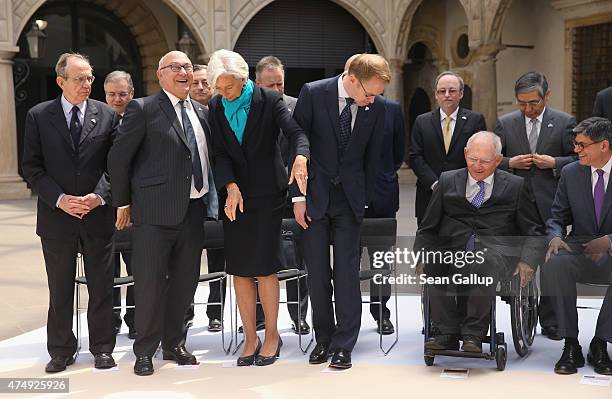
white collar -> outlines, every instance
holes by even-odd
[[[350,96],[346,90],[343,83],[343,78],[345,75],[344,73],[339,77],[338,82],[338,97],[341,98],[345,98],[350,97]]]
[[[596,174],[597,169],[601,169],[604,170],[605,174],[610,174],[612,167],[612,156],[605,165],[601,168],[596,168],[592,166],[591,167],[591,172],[592,174]]]
[[[546,107],[545,107],[539,116],[534,119],[537,119],[540,124],[540,126],[543,122],[543,116],[546,110]],[[527,124],[528,126],[531,120],[532,119],[525,116],[524,117],[526,126]]]
[[[65,98],[63,94],[62,94],[61,98],[61,102],[62,108],[65,114],[67,115],[71,113],[73,108],[75,105],[71,103]],[[76,105],[79,109],[79,110],[83,116],[86,108],[87,100],[84,101]]]
[[[468,169],[468,185],[471,186],[476,186],[478,185],[476,180],[472,177]],[[483,180],[487,185],[492,185],[494,181],[494,173],[493,173]]]
[[[456,121],[457,119],[459,107],[457,107],[454,112],[450,115],[451,119]],[[446,115],[444,111],[440,107],[440,112],[441,120],[444,121],[444,119],[449,115]]]
[[[162,89],[166,94],[170,100],[174,108],[182,100],[177,97],[171,93],[164,89]],[[189,94],[185,100],[185,103],[187,108],[191,106],[191,101],[189,96]]]

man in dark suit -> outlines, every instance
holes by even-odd
[[[597,93],[596,98],[594,104],[593,116],[603,117],[612,120],[612,86],[602,90]]]
[[[612,166],[612,123],[603,117],[591,117],[580,123],[575,129],[574,147],[580,161],[569,164],[562,170],[551,212],[551,217],[546,224],[549,246],[546,256],[547,261],[542,268],[543,294],[550,296],[558,324],[558,333],[565,341],[563,352],[554,369],[558,374],[572,374],[577,372],[577,368],[583,367],[585,362],[578,339],[578,316],[576,306],[577,297],[576,282],[587,282],[612,284],[611,240],[612,236],[612,193],[607,190]],[[599,315],[594,336],[590,343],[587,359],[597,373],[612,375],[612,365],[607,350],[607,342],[612,342],[612,288],[608,287]],[[572,226],[571,233],[563,240],[566,228]]]
[[[188,57],[180,51],[171,51],[160,59],[157,76],[163,90],[156,95],[130,101],[108,159],[114,205],[118,207],[117,227],[121,230],[131,218],[134,224],[132,256],[135,287],[137,336],[134,345],[135,361],[134,372],[138,375],[149,375],[154,372],[152,358],[161,340],[164,360],[173,360],[180,364],[195,364],[197,359],[185,349],[184,332],[184,317],[197,287],[204,236],[204,221],[208,208],[216,205],[216,190],[212,181],[211,167],[210,133],[205,107],[189,98],[189,90],[193,75],[193,67]],[[215,210],[209,208],[209,214],[216,214]]]
[[[124,71],[116,70],[107,75],[104,82],[104,87],[106,102],[117,114],[120,125],[128,103],[133,99],[134,93],[133,83],[130,74]],[[131,253],[131,239],[132,231],[131,226],[121,230],[116,230],[113,237],[114,253],[113,252],[114,277],[120,277],[121,273],[121,256],[126,266],[127,275],[132,275]],[[127,286],[126,301],[126,311],[123,319],[128,327],[128,338],[135,339],[136,334],[134,324],[134,316],[135,312],[134,303],[134,292],[133,285]],[[120,330],[122,322],[121,317],[121,288],[118,287],[113,289],[113,314],[114,334],[117,335]]]
[[[440,260],[424,264],[427,277],[434,279],[428,286],[432,322],[441,332],[424,343],[427,349],[438,350],[445,349],[458,350],[460,336],[463,342],[462,350],[469,352],[481,352],[483,339],[489,330],[491,307],[494,302],[497,282],[513,273],[520,274],[521,285],[525,285],[533,278],[535,266],[541,256],[538,250],[539,242],[525,236],[535,236],[543,233],[534,204],[529,200],[527,186],[522,178],[497,169],[502,159],[500,138],[491,132],[478,132],[470,138],[464,150],[467,168],[442,173],[417,234],[414,246],[415,251],[449,251],[456,254],[455,258],[465,260],[465,264],[458,262],[445,263]],[[457,296],[464,296],[464,301],[457,300],[448,293],[452,285],[456,286]],[[452,277],[453,284],[435,278]],[[454,279],[458,277],[472,279],[462,283]],[[474,261],[468,262],[467,252],[472,252]]]
[[[432,194],[441,172],[462,168],[466,166],[463,150],[470,136],[476,132],[486,130],[485,120],[482,114],[459,107],[459,103],[463,96],[464,84],[463,79],[456,73],[447,70],[436,77],[435,96],[439,109],[418,116],[413,125],[409,158],[409,163],[417,177],[417,187],[415,209],[418,226],[421,222]]]
[[[256,77],[255,84],[260,87],[275,91],[281,93],[284,101],[287,106],[288,111],[292,116],[297,100],[295,97],[288,96],[284,92],[284,76],[285,78],[284,66],[278,58],[273,56],[265,56],[257,64],[255,70]],[[308,287],[305,279],[300,279],[299,282],[293,280],[286,283],[287,295],[288,301],[297,302],[298,283],[300,286],[301,302],[299,306],[292,304],[287,304],[288,312],[293,323],[292,326],[293,333],[310,334],[310,327],[306,321],[306,317],[308,309]],[[287,165],[289,157],[289,141],[281,130],[278,137],[278,142],[283,160],[284,164]],[[256,322],[257,328],[261,329],[265,328],[265,322],[263,312],[261,305],[257,305]],[[293,218],[292,204],[290,198],[288,198],[288,205],[284,217],[289,218]],[[304,269],[304,264],[303,259],[296,259],[297,267]],[[302,240],[299,233],[294,235],[294,241],[298,243]]]
[[[338,368],[351,368],[351,352],[357,340],[361,319],[361,297],[359,277],[359,234],[366,207],[372,198],[380,153],[380,134],[384,128],[385,106],[381,95],[390,79],[388,62],[379,55],[362,54],[352,61],[348,71],[339,76],[305,84],[301,90],[293,117],[309,136],[311,153],[307,197],[300,197],[295,186],[292,191],[296,221],[304,228],[303,243],[313,310],[313,321],[317,343],[308,360],[311,364],[324,363],[332,355],[330,366]],[[333,276],[330,264],[329,248],[330,242],[333,246],[334,259]],[[331,295],[335,291],[335,317]]]
[[[554,197],[561,169],[566,165],[576,160],[572,143],[573,137],[572,130],[576,123],[575,118],[567,113],[548,107],[547,103],[550,97],[550,92],[546,78],[541,72],[528,72],[521,76],[515,83],[515,95],[519,110],[502,116],[497,122],[494,132],[501,137],[503,158],[501,168],[524,178],[530,190],[530,199],[536,204],[542,227],[551,215],[550,210]],[[548,297],[542,295],[539,306],[539,318],[543,335],[556,340],[560,339],[557,333],[557,323]]]
[[[113,111],[103,103],[89,98],[94,77],[87,57],[73,53],[63,53],[56,64],[56,81],[63,94],[56,99],[44,102],[32,108],[27,114],[22,165],[24,176],[38,195],[37,233],[41,238],[50,294],[47,328],[47,348],[52,360],[46,365],[46,372],[59,372],[75,362],[73,356],[77,349],[77,341],[72,331],[75,269],[77,251],[83,254],[89,296],[88,317],[90,351],[95,356],[95,368],[108,368],[116,366],[111,354],[115,344],[112,326],[112,296],[113,274],[111,259],[114,211],[110,204],[109,183],[106,174],[106,158],[113,139],[117,119]]]

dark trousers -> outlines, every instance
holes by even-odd
[[[153,356],[161,340],[162,348],[168,349],[183,343],[184,337],[184,320],[186,312],[197,288],[204,237],[204,221],[206,212],[203,200],[191,200],[183,222],[175,226],[133,225],[133,249],[132,256],[135,285],[136,312],[135,325],[138,334],[133,346],[135,356]]]
[[[456,275],[468,277],[471,275],[483,277],[493,277],[493,283],[489,285],[481,284],[455,285],[451,279],[449,284],[429,284],[427,288],[430,305],[430,313],[433,324],[439,329],[442,334],[473,335],[481,338],[486,337],[490,322],[491,307],[494,303],[497,283],[506,270],[506,263],[501,256],[491,256],[487,254],[482,264],[473,263],[457,269],[454,265],[438,264],[426,264],[425,271],[427,277],[450,277]]]
[[[114,277],[116,278],[121,276],[121,259],[122,257],[126,267],[127,275],[133,275],[131,257],[131,249],[126,249],[118,250],[116,248],[113,254],[114,272]],[[124,316],[124,320],[127,326],[132,330],[134,329],[135,308],[134,307],[134,289],[133,285],[127,286],[126,299],[126,304],[127,308]],[[122,323],[121,316],[121,287],[117,287],[113,289],[113,324],[116,331],[120,329]]]
[[[356,343],[361,323],[361,298],[359,274],[359,258],[360,224],[355,217],[342,188],[341,184],[331,186],[329,206],[325,216],[320,219],[313,220],[303,234],[303,242],[304,254],[308,270],[309,291],[313,310],[313,325],[317,343],[328,343],[334,348],[341,348],[351,351]],[[332,244],[334,257],[333,272],[330,263],[330,243]],[[335,299],[335,322],[332,300],[332,292]]]
[[[560,251],[558,255],[552,257],[542,267],[543,290],[542,294],[549,297],[557,319],[559,335],[564,338],[578,338],[578,315],[576,306],[577,298],[576,282],[583,282],[612,284],[612,260],[608,259],[604,264],[597,265],[580,253],[580,247],[572,245],[573,252]],[[595,335],[600,338],[612,342],[612,288],[608,286],[598,318]]]
[[[49,306],[47,324],[47,348],[51,357],[60,356],[71,356],[77,351],[77,340],[72,330],[75,280],[76,270],[75,261],[80,240],[89,297],[88,302],[87,316],[89,333],[89,348],[91,353],[95,355],[103,352],[112,353],[115,343],[112,322],[112,296],[113,274],[111,261],[112,247],[111,237],[105,238],[93,237],[88,232],[81,228],[78,236],[60,240],[41,238],[43,253],[45,261],[49,291]]]

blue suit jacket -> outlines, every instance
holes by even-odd
[[[565,166],[562,170],[551,212],[551,218],[546,222],[547,233],[549,240],[555,237],[563,237],[564,228],[572,224],[572,230],[569,235],[577,241],[588,241],[594,238],[606,235],[612,236],[612,193],[612,187],[609,182],[606,192],[602,212],[602,219],[598,225],[595,216],[590,166],[581,166],[578,160]]]
[[[397,102],[385,99],[386,110],[384,128],[381,145],[381,151],[378,158],[379,166],[373,197],[370,206],[372,213],[378,217],[394,217],[399,208],[399,185],[397,172],[401,166],[404,156],[405,123],[400,104]]]
[[[385,111],[384,100],[381,96],[376,97],[375,102],[366,107],[359,107],[349,143],[342,158],[339,160],[338,147],[338,137],[340,133],[337,76],[305,84],[302,88],[294,112],[293,117],[306,133],[310,143],[310,156],[307,198],[307,210],[310,217],[314,219],[322,218],[326,213],[329,202],[329,195],[332,179],[339,177],[344,191],[357,220],[362,221],[365,208],[372,198],[380,153],[380,146],[384,128]],[[291,197],[301,196],[294,184],[291,190]]]

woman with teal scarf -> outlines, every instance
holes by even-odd
[[[297,123],[292,120],[281,95],[275,92],[256,87],[248,77],[248,65],[239,54],[226,50],[219,50],[212,54],[208,66],[208,79],[218,93],[209,103],[209,119],[213,134],[215,182],[221,191],[220,203],[224,203],[224,236],[227,273],[233,275],[236,297],[242,321],[245,340],[242,353],[237,361],[238,366],[258,365],[263,366],[274,363],[279,356],[282,344],[277,327],[279,296],[279,283],[276,273],[281,269],[278,257],[282,218],[288,185],[295,181],[302,193],[306,195],[307,163],[309,156],[308,139]],[[281,129],[290,141],[295,157],[289,178],[277,144],[278,135]],[[263,344],[256,333],[256,290],[258,290],[266,322],[265,338]]]

